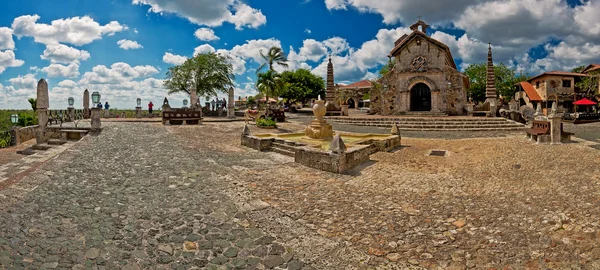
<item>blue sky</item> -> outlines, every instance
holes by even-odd
[[[0,109],[29,107],[26,98],[34,97],[37,79],[46,78],[49,82],[52,109],[64,108],[68,97],[73,96],[80,107],[83,90],[98,91],[115,108],[133,108],[137,97],[159,103],[166,94],[161,83],[168,68],[199,52],[216,51],[231,56],[236,76],[236,96],[254,94],[255,68],[260,64],[259,52],[273,46],[281,46],[290,58],[290,69],[307,68],[324,77],[326,56],[332,54],[336,72],[336,83],[343,83],[376,78],[377,70],[384,64],[395,40],[409,31],[408,27],[420,16],[433,27],[427,33],[449,46],[460,70],[471,64],[485,61],[487,42],[493,42],[495,62],[503,62],[520,72],[532,75],[549,70],[566,70],[576,66],[600,62],[600,1],[558,0],[460,0],[450,1],[428,0],[381,0],[375,1],[353,0],[246,0],[108,0],[104,1],[70,0],[51,1],[37,0],[10,1],[0,12]],[[183,99],[183,95],[171,95],[170,99],[176,104]]]

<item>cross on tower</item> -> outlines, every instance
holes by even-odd
[[[493,43],[489,42],[488,41],[489,48],[491,48],[491,44]]]
[[[418,17],[418,20],[421,20],[422,16],[420,14]]]

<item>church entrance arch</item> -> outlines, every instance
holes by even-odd
[[[356,109],[356,104],[353,98],[349,98],[347,102],[348,106],[348,108],[354,109],[355,107]]]
[[[410,104],[410,111],[431,111],[432,107],[431,106],[431,90],[427,84],[423,83],[418,83],[412,87],[410,91],[411,95]]]

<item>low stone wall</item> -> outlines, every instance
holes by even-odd
[[[31,126],[20,128],[16,131],[17,145],[35,138],[36,136],[37,125],[33,126]]]
[[[241,145],[260,151],[264,151],[269,150],[274,139],[263,139],[253,136],[243,136],[242,134],[241,141]]]
[[[364,146],[357,146],[353,147],[346,152],[341,154],[332,153],[327,151],[321,151],[308,146],[306,147],[298,148],[295,152],[295,162],[303,165],[309,167],[325,171],[336,173],[343,173],[369,160],[372,153],[377,151],[375,146],[371,145],[366,145]]]

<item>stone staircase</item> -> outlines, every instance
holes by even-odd
[[[295,157],[295,147],[305,146],[304,145],[304,144],[288,141],[277,139],[271,144],[271,148],[270,151],[292,157]]]
[[[519,131],[525,128],[523,124],[503,118],[466,117],[384,117],[378,118],[368,117],[330,117],[326,119],[333,123],[364,126],[385,127],[390,128],[397,122],[399,130],[410,131]]]

